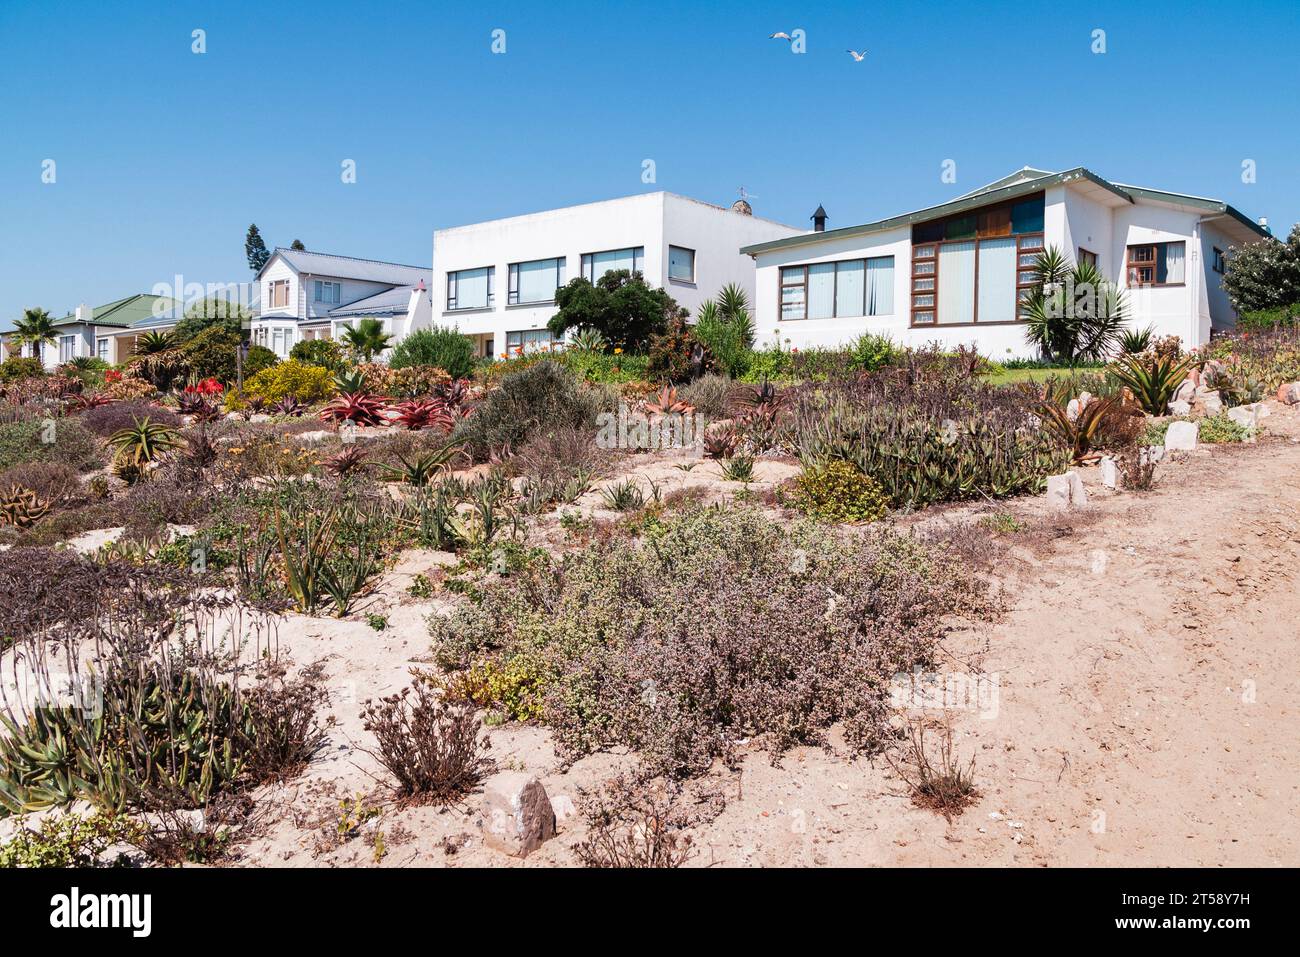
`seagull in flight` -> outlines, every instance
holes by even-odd
[[[856,62],[862,62],[865,58],[867,54],[864,52],[859,53],[858,51],[852,50],[851,49],[846,51],[851,55]]]
[[[792,41],[792,38],[789,34],[782,31],[780,31],[771,35],[770,38],[775,39],[783,39],[788,41]]]

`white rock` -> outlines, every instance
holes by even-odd
[[[1069,478],[1070,484],[1070,501],[1072,505],[1081,506],[1088,504],[1088,497],[1080,476],[1072,470],[1066,473]]]
[[[1189,414],[1191,410],[1191,406],[1189,402],[1184,400],[1174,400],[1169,403],[1168,410],[1169,414],[1179,416],[1184,416]]]
[[[1178,421],[1170,424],[1166,433],[1164,448],[1170,451],[1188,451],[1193,450],[1197,447],[1199,431],[1199,423]]]
[[[1063,475],[1049,476],[1047,480],[1047,500],[1049,507],[1056,509],[1068,509],[1070,504],[1071,490],[1071,481],[1068,473]]]
[[[1073,423],[1078,417],[1083,406],[1080,400],[1077,398],[1071,400],[1067,403],[1066,410],[1067,419]]]
[[[1148,446],[1140,453],[1140,461],[1144,464],[1160,462],[1165,457],[1165,445],[1159,445],[1157,446]]]
[[[1117,460],[1110,456],[1104,456],[1100,462],[1101,482],[1104,487],[1114,490],[1119,488],[1121,483]]]
[[[1207,415],[1212,416],[1219,414],[1223,408],[1223,404],[1221,399],[1217,393],[1211,393],[1201,397],[1201,402],[1205,410]]]
[[[551,800],[551,803],[556,815],[557,821],[565,821],[576,816],[578,812],[573,798],[567,795],[558,795]]]
[[[1197,389],[1196,384],[1188,377],[1176,390],[1173,397],[1173,402],[1181,402],[1190,403],[1196,395]]]

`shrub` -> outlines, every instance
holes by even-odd
[[[504,376],[498,388],[488,393],[471,416],[459,423],[453,434],[453,441],[463,444],[476,461],[486,460],[493,453],[501,454],[521,447],[538,427],[556,429],[566,427],[592,429],[603,404],[600,395],[584,387],[574,374],[558,362],[546,360]]]
[[[923,722],[913,723],[909,751],[902,760],[890,762],[892,767],[908,786],[915,804],[942,814],[949,820],[977,801],[980,795],[974,785],[974,756],[964,767],[954,754],[952,725],[945,726],[944,738],[933,758],[925,742]]]
[[[258,399],[270,404],[286,397],[292,397],[303,403],[313,403],[327,398],[333,391],[332,377],[327,369],[291,359],[257,373],[245,381],[245,392],[249,399]]]
[[[738,377],[744,374],[747,368],[753,337],[753,328],[746,312],[743,322],[727,317],[711,302],[707,302],[700,310],[695,323],[691,328],[691,334],[713,357],[719,370],[732,377]]]
[[[394,369],[401,369],[413,366],[430,366],[442,369],[453,378],[466,378],[473,370],[475,361],[473,340],[454,329],[439,327],[425,330],[417,330],[406,337],[394,348],[389,364]]]
[[[1195,356],[1179,356],[1161,352],[1158,343],[1152,350],[1140,355],[1122,355],[1112,367],[1112,372],[1122,385],[1128,389],[1146,412],[1157,416],[1166,414],[1169,404],[1178,388],[1196,363]]]
[[[1242,442],[1250,435],[1250,430],[1229,418],[1225,411],[1218,414],[1201,420],[1199,432],[1199,441],[1211,444],[1220,444]]]
[[[591,430],[571,426],[537,429],[521,447],[509,464],[513,472],[541,483],[556,483],[581,475],[596,477],[605,470],[610,457],[608,451],[599,447]]]
[[[1244,312],[1239,316],[1235,327],[1237,332],[1268,332],[1280,327],[1296,325],[1300,320],[1300,302]]]
[[[320,366],[327,369],[332,373],[337,371],[345,364],[342,346],[334,339],[302,339],[295,344],[290,351],[290,358],[305,364]]]
[[[77,415],[77,421],[96,435],[106,438],[124,428],[131,426],[135,420],[149,418],[152,422],[170,428],[179,428],[182,424],[181,417],[165,407],[155,403],[136,399],[111,403],[90,409]]]
[[[449,385],[451,378],[446,371],[438,367],[426,365],[415,365],[393,370],[389,378],[387,393],[395,397],[402,398],[422,398],[437,394]]]
[[[40,359],[33,357],[11,355],[0,363],[0,381],[9,382],[27,378],[38,378],[46,375],[44,366]]]
[[[78,471],[74,467],[58,462],[30,462],[9,469],[0,474],[0,490],[16,486],[32,490],[42,499],[55,505],[76,500],[83,496],[83,489]]]
[[[984,588],[945,548],[877,527],[845,537],[807,522],[788,529],[753,508],[690,508],[658,523],[643,542],[617,534],[596,541],[561,559],[544,561],[517,575],[487,583],[449,616],[429,619],[436,659],[447,667],[468,667],[490,655],[503,667],[524,655],[539,676],[543,715],[564,754],[572,758],[606,747],[625,746],[641,751],[650,771],[679,774],[703,771],[717,758],[733,756],[731,741],[765,734],[775,755],[796,744],[822,743],[831,724],[844,720],[849,740],[859,749],[875,748],[886,734],[888,677],[928,660],[949,613],[980,614],[987,606]]]
[[[570,328],[591,328],[599,331],[611,345],[630,351],[637,351],[645,347],[652,337],[665,331],[670,319],[680,316],[683,311],[665,290],[648,284],[641,273],[624,270],[610,270],[597,279],[594,285],[582,277],[575,278],[555,293],[557,310],[547,325],[555,335],[561,336]]]
[[[472,704],[445,701],[429,680],[418,680],[398,693],[367,704],[362,713],[365,729],[375,735],[378,751],[370,752],[388,771],[394,780],[394,789],[401,797],[448,803],[473,788],[493,766],[483,752],[490,747],[489,742],[479,740],[479,723]]]
[[[1241,379],[1258,381],[1269,391],[1276,390],[1283,383],[1300,380],[1300,327],[1284,327],[1265,333],[1245,333],[1212,341],[1207,351],[1210,357],[1227,362],[1238,369]]]
[[[729,398],[733,387],[732,380],[723,375],[707,374],[680,389],[679,393],[681,398],[688,403],[699,413],[709,418],[719,418],[727,415]]]
[[[101,447],[95,436],[77,419],[27,420],[0,425],[0,471],[22,464],[36,462],[60,463],[84,472],[101,466],[103,459]]]
[[[1234,308],[1243,313],[1300,303],[1300,223],[1292,228],[1285,242],[1269,238],[1230,249],[1222,285]]]
[[[570,348],[556,355],[556,359],[588,382],[598,383],[619,384],[643,381],[647,379],[648,358],[644,355],[631,354],[622,351],[606,353],[583,351]],[[495,363],[502,375],[521,359],[514,359]],[[497,373],[497,368],[491,368],[489,375]],[[530,356],[525,359],[530,364],[535,360]]]
[[[898,360],[901,350],[888,336],[864,333],[849,348],[854,369],[867,372],[873,372],[893,364]]]
[[[219,324],[212,324],[200,330],[184,345],[183,349],[192,374],[199,378],[214,378],[227,386],[237,380],[237,354],[243,340],[241,333],[229,329]]]
[[[794,482],[794,493],[791,498],[792,504],[802,512],[832,522],[874,521],[884,516],[887,510],[886,498],[879,484],[850,463],[840,460],[832,460],[822,465],[807,466]]]
[[[597,868],[674,868],[682,866],[694,854],[690,838],[682,832],[692,821],[680,805],[681,786],[673,782],[664,782],[657,789],[628,776],[619,776],[594,793],[581,792],[580,812],[587,826],[587,835],[575,847],[575,852],[583,866]]]
[[[681,383],[689,382],[709,371],[716,371],[717,364],[712,354],[695,336],[690,326],[680,317],[670,321],[664,333],[654,336],[650,341],[647,359],[646,373],[648,380],[656,382]]]
[[[116,401],[124,401],[140,399],[155,395],[158,391],[152,383],[129,375],[121,376],[114,378],[110,375],[106,375],[105,385],[100,394]]]
[[[72,813],[44,818],[35,831],[20,825],[10,840],[0,846],[0,868],[90,868],[108,866],[130,866],[126,855],[120,852],[107,859],[104,854],[116,846],[131,843],[139,837],[143,826],[122,815],[95,814],[87,817]]]

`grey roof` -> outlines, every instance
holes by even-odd
[[[432,269],[428,268],[322,253],[277,247],[271,257],[280,256],[298,273],[324,277],[332,277],[398,285],[413,286],[422,278],[428,283],[432,283]],[[265,265],[259,273],[259,278],[265,270]]]
[[[1141,198],[1187,205],[1230,216],[1260,236],[1268,239],[1272,235],[1230,205],[1221,201],[1168,192],[1132,187],[1109,182],[1086,168],[1080,167],[1057,173],[1025,168],[949,202],[871,223],[818,232],[803,233],[797,236],[742,247],[740,251],[750,255],[838,239],[876,233],[931,220],[1042,191],[1050,186],[1075,183],[1082,184],[1089,183],[1112,194],[1123,202],[1132,203]]]
[[[359,316],[393,315],[406,313],[414,286],[399,286],[355,302],[337,307],[328,313],[331,318]],[[312,321],[320,321],[320,317],[315,317]]]

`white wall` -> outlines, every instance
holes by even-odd
[[[583,254],[635,247],[644,248],[643,271],[648,283],[663,287],[682,305],[694,311],[702,301],[715,295],[728,281],[742,285],[754,297],[753,261],[739,253],[740,246],[798,234],[797,229],[671,194],[656,192],[435,231],[433,255],[432,323],[457,327],[469,336],[492,336],[495,355],[504,351],[507,332],[543,329],[555,311],[553,303],[510,305],[508,301],[509,264],[542,259],[565,258],[565,283],[581,275]],[[490,309],[446,310],[446,277],[449,272],[494,266],[494,304]],[[668,245],[681,246],[695,250],[696,280],[693,284],[667,280]]]
[[[1223,275],[1213,270],[1213,251],[1216,246],[1226,254],[1235,241],[1212,222],[1202,221],[1200,226],[1201,236],[1201,256],[1204,267],[1201,271],[1202,280],[1205,284],[1203,296],[1201,300],[1215,330],[1230,329],[1235,326],[1237,315],[1222,284]]]

